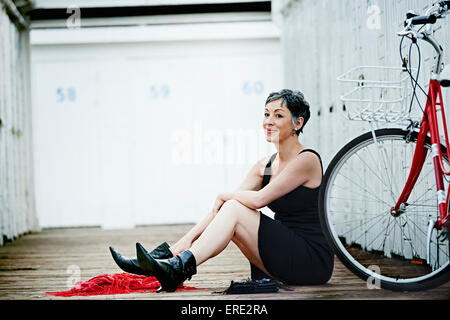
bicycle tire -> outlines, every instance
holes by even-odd
[[[348,178],[344,176],[344,170],[354,178],[359,178],[364,167],[369,167],[368,161],[357,158],[364,152],[368,153],[372,148],[381,146],[382,150],[386,150],[391,143],[392,147],[391,171],[399,166],[397,162],[407,163],[396,157],[397,145],[400,151],[404,144],[406,149],[414,150],[418,133],[413,131],[408,140],[414,145],[407,146],[406,139],[409,132],[401,129],[389,128],[374,131],[379,144],[375,145],[372,132],[365,133],[352,140],[337,153],[330,163],[324,176],[319,195],[319,214],[321,226],[328,242],[341,262],[356,275],[365,281],[373,281],[382,288],[394,291],[413,291],[424,290],[436,287],[450,280],[449,245],[448,239],[441,244],[435,239],[436,250],[433,265],[424,265],[423,249],[418,241],[424,237],[421,222],[426,212],[430,215],[436,210],[433,205],[434,199],[425,199],[426,203],[420,208],[422,204],[412,201],[412,210],[408,208],[404,214],[398,217],[406,216],[403,221],[391,216],[389,206],[393,207],[406,177],[402,177],[398,190],[393,191],[394,183],[390,186],[390,191],[383,191],[374,198],[360,199],[356,198],[349,202],[352,207],[366,207],[363,211],[351,209],[339,211],[335,209],[345,207],[347,199],[337,197],[341,194],[360,195],[354,190],[341,190],[340,184]],[[383,186],[383,179],[374,176],[368,187],[372,188],[380,180],[378,184]],[[425,172],[423,176],[419,176],[417,189],[421,187],[424,178],[428,182],[429,177]],[[441,144],[442,152],[448,166],[447,149]],[[388,220],[381,228],[372,223],[377,220],[382,221]],[[369,265],[370,261],[379,262],[379,270],[374,270],[374,264]],[[399,229],[399,239],[395,243],[395,229]],[[425,147],[430,148],[430,138],[426,137]],[[384,194],[391,195],[392,201],[385,201]],[[394,251],[399,249],[399,245],[404,251],[404,256]],[[364,230],[359,237],[353,236],[358,230]],[[358,184],[367,183],[361,178],[354,189],[358,189]],[[367,222],[363,225],[360,221],[364,214]],[[364,174],[368,176],[373,173],[366,168]],[[384,171],[388,177],[389,172],[379,167],[379,172]],[[385,182],[383,188],[389,189],[389,184]],[[435,230],[433,234],[437,237],[440,231]],[[420,231],[408,229],[406,234],[407,226]],[[356,159],[364,162],[359,165]],[[351,240],[352,236],[360,241]],[[409,269],[419,270],[412,273]],[[374,243],[381,243],[377,248]],[[411,233],[417,238],[412,239]],[[436,188],[432,192],[436,195]],[[368,224],[371,218],[372,225]],[[412,266],[414,263],[421,266]],[[404,246],[398,244],[405,242]],[[406,167],[405,172],[410,172]],[[343,175],[345,179],[339,176]]]

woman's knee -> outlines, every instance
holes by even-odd
[[[258,212],[257,211],[249,208],[244,205],[238,201],[233,199],[229,200],[224,203],[219,211],[220,214],[221,210],[223,213],[232,215],[239,219],[241,218],[245,219],[254,214]]]
[[[222,206],[218,212],[215,218],[224,219],[229,222],[233,221],[233,222],[237,224],[239,217],[239,209],[238,205],[235,200],[227,200]]]
[[[229,214],[234,214],[241,210],[244,206],[238,201],[233,199],[230,199],[223,204],[219,211],[219,214],[225,212],[226,212]]]

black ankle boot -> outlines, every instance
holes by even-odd
[[[192,275],[196,274],[196,260],[192,253],[188,250],[184,251],[176,256],[168,259],[156,259],[146,252],[144,248],[138,243],[136,243],[137,257],[138,262],[142,269],[152,274],[157,278],[161,285],[157,292],[163,291],[171,292],[175,291],[181,283],[187,279],[191,279]]]
[[[111,253],[113,258],[116,263],[123,271],[134,274],[139,275],[144,275],[148,276],[152,275],[147,271],[143,270],[139,265],[137,259],[131,259],[124,257],[112,247],[109,247]],[[145,252],[153,257],[157,259],[163,259],[173,257],[172,253],[169,249],[169,245],[165,242],[164,242],[149,253],[142,247]]]

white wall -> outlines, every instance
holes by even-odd
[[[24,233],[39,230],[34,201],[33,172],[33,165],[31,149],[31,104],[30,89],[29,36],[27,30],[19,30],[7,14],[3,5],[0,9],[0,143],[0,245],[3,244],[4,239],[11,240]]]
[[[42,29],[31,31],[32,61],[33,106],[37,212],[42,227],[97,225],[105,227],[130,227],[141,224],[197,222],[211,209],[216,193],[237,187],[255,161],[273,151],[272,146],[266,143],[262,131],[263,105],[268,92],[281,89],[282,70],[278,29],[269,22],[250,22],[246,23],[99,28],[46,30]]]

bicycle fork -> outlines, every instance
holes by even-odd
[[[440,218],[435,223],[435,227],[439,229],[442,228],[449,229],[450,225],[449,216],[447,211],[447,207],[449,194],[445,195],[445,188],[443,179],[443,175],[448,173],[444,171],[441,151],[440,148],[440,141],[438,129],[438,124],[436,114],[433,110],[436,110],[436,105],[440,105],[442,109],[442,95],[440,89],[440,82],[431,80],[424,114],[421,123],[416,144],[417,146],[414,154],[410,172],[404,188],[394,207],[390,210],[393,216],[397,216],[405,212],[404,208],[407,206],[407,201],[419,176],[426,158],[428,150],[424,146],[427,133],[430,132],[431,144],[431,154],[433,158],[433,162],[436,184],[436,193],[438,201],[439,214]],[[448,153],[448,138],[446,133],[447,151]],[[444,112],[441,109],[444,123],[445,121]],[[436,102],[439,97],[439,103]],[[444,128],[446,132],[446,126]]]
[[[434,229],[440,230],[442,228],[449,230],[450,226],[448,208],[448,204],[450,188],[445,195],[445,188],[443,178],[444,174],[448,175],[443,165],[441,145],[438,128],[438,123],[436,113],[436,105],[440,105],[444,127],[447,152],[447,157],[449,152],[447,130],[445,123],[445,117],[442,104],[442,94],[440,88],[440,83],[431,79],[429,88],[428,97],[424,114],[422,119],[412,163],[410,172],[404,188],[399,198],[391,212],[394,217],[403,214],[407,205],[407,201],[423,167],[428,150],[424,147],[425,139],[430,131],[431,145],[431,153],[434,168],[436,185],[436,193],[439,213],[439,217],[436,221],[431,217],[428,222],[427,235],[427,263],[430,264],[432,236]],[[439,97],[439,102],[436,101]]]
[[[422,119],[414,153],[410,171],[404,187],[397,201],[392,189],[392,182],[389,176],[385,158],[381,149],[381,145],[377,141],[374,127],[371,123],[373,137],[375,144],[380,146],[378,149],[378,157],[380,168],[383,173],[385,182],[390,188],[390,192],[395,206],[391,208],[390,213],[393,217],[397,217],[406,212],[407,202],[421,172],[427,156],[428,150],[425,146],[425,141],[428,132],[430,132],[431,144],[431,152],[435,174],[436,186],[436,191],[439,213],[439,217],[436,221],[432,218],[428,221],[427,236],[427,263],[430,264],[432,236],[434,229],[440,230],[442,228],[450,230],[450,222],[448,210],[448,204],[450,189],[445,194],[445,188],[443,178],[444,174],[449,174],[443,166],[442,155],[442,151],[440,147],[440,142],[437,119],[435,110],[437,105],[441,105],[442,117],[445,124],[445,116],[442,107],[442,96],[439,82],[431,80],[429,90],[425,111]],[[445,135],[447,150],[447,157],[449,152],[447,131]],[[444,130],[447,130],[444,123]],[[440,102],[436,102],[438,97]]]

